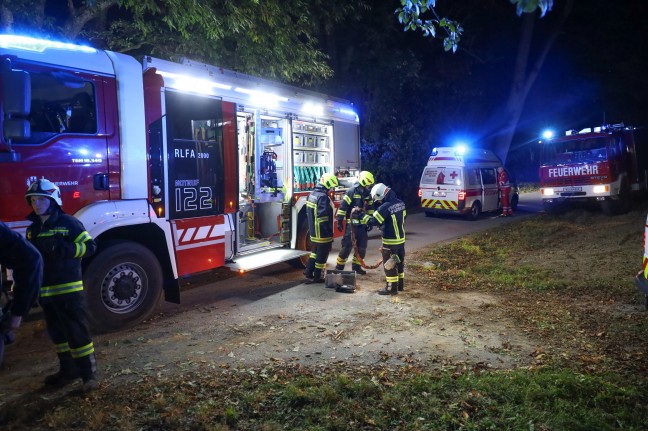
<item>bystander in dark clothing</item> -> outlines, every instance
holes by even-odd
[[[0,312],[0,365],[2,364],[4,355],[4,345],[13,342],[15,338],[14,332],[19,328],[23,318],[27,315],[32,307],[37,301],[42,280],[43,268],[43,260],[39,251],[22,236],[10,228],[4,223],[0,221],[0,264],[3,270],[7,268],[12,270],[13,284],[11,294],[11,299]]]

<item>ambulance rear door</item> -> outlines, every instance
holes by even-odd
[[[424,210],[445,211],[457,211],[459,203],[458,196],[462,182],[461,167],[457,166],[433,166],[426,166],[422,175],[420,187],[421,187],[421,204]]]
[[[482,167],[480,169],[483,193],[482,200],[482,212],[488,212],[497,210],[499,201],[498,202],[499,196],[497,182],[497,172],[495,167]]]

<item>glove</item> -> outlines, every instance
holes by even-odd
[[[65,240],[60,237],[53,237],[45,238],[40,245],[44,254],[50,257],[59,258],[64,257],[65,247]]]
[[[343,221],[342,219],[338,219],[337,222],[337,227],[338,231],[343,232],[344,230]]]

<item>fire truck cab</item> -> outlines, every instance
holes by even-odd
[[[167,300],[179,302],[179,281],[186,276],[225,266],[242,272],[288,260],[300,261],[310,249],[305,212],[305,200],[324,172],[341,173],[340,184],[353,184],[360,170],[359,149],[359,121],[351,103],[325,95],[188,60],[176,63],[146,56],[141,62],[127,55],[83,46],[11,35],[0,35],[0,129],[0,219],[22,234],[29,224],[24,217],[31,211],[23,196],[32,181],[45,177],[61,188],[64,211],[80,219],[100,247],[94,256],[84,261],[84,283],[92,327],[99,330],[110,330],[135,324],[151,314],[163,290]],[[337,206],[346,189],[335,190]]]
[[[564,136],[542,140],[539,174],[544,210],[548,212],[558,212],[567,208],[569,204],[584,204],[591,203],[598,204],[605,213],[610,215],[627,211],[633,195],[647,191],[646,176],[641,157],[636,153],[640,146],[636,144],[636,129],[621,124],[567,131]]]

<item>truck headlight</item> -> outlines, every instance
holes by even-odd
[[[552,196],[555,194],[553,188],[542,188],[541,190],[541,194],[544,196]]]
[[[606,185],[598,185],[593,187],[593,193],[597,194],[604,193],[608,192],[608,186]]]

